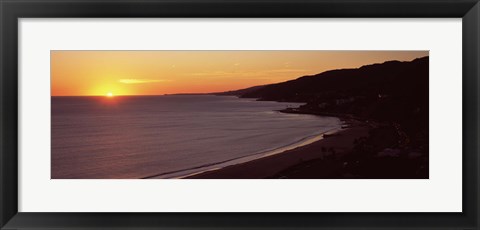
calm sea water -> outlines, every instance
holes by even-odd
[[[141,178],[158,176],[167,178],[185,175],[226,164],[242,157],[260,155],[265,152],[296,143],[319,134],[339,127],[341,123],[339,119],[331,117],[321,117],[310,115],[288,114],[277,112],[276,110],[302,105],[297,103],[263,102],[229,96],[197,95],[173,95],[169,96],[144,96],[107,98],[101,97],[52,97],[52,178]]]

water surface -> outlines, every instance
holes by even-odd
[[[231,96],[197,95],[169,95],[165,96],[140,96],[105,98],[101,97],[52,97],[52,178],[144,178],[162,175],[167,178],[183,175],[216,167],[243,157],[250,156],[294,144],[319,134],[339,127],[341,122],[338,118],[296,114],[286,114],[275,111],[289,107],[299,107],[300,103],[288,103],[257,101],[253,99],[241,99]]]

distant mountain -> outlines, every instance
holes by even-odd
[[[428,133],[429,65],[429,56],[406,62],[396,61],[389,61],[379,64],[366,65],[359,68],[333,70],[309,76],[304,76],[297,79],[275,84],[253,87],[241,90],[226,92],[222,95],[235,95],[245,98],[258,98],[258,100],[298,102],[306,102],[304,106],[285,112],[290,112],[349,115],[360,118],[399,123],[408,129],[415,129],[415,133],[420,128]]]
[[[240,96],[253,92],[262,88],[266,86],[264,85],[260,85],[262,86],[255,86],[243,89],[230,91],[216,93],[212,93],[216,95],[231,96]]]
[[[356,69],[344,69],[327,71],[316,75],[300,77],[300,78],[281,83],[270,85],[242,94],[242,97],[247,97],[258,98],[261,100],[294,101],[306,102],[323,97],[327,94],[333,93],[337,96],[341,96],[342,93],[349,94],[366,94],[370,93],[379,94],[402,94],[401,90],[423,87],[428,86],[428,57],[416,59],[410,62],[390,61],[380,64],[367,65]]]

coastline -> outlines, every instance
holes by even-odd
[[[314,142],[278,153],[278,154],[267,156],[246,162],[200,173],[190,175],[182,178],[191,179],[249,179],[282,178],[291,178],[287,174],[291,174],[290,170],[294,169],[300,165],[307,162],[320,160],[326,162],[330,161],[331,158],[341,156],[350,152],[354,147],[354,143],[356,139],[367,136],[371,128],[369,124],[352,119],[343,119],[347,127],[331,134],[323,135],[323,138]],[[338,164],[331,164],[327,167],[321,169],[323,175],[311,174],[316,178],[328,178],[338,170]],[[309,178],[302,173],[299,178]]]
[[[151,176],[145,178],[212,179],[360,179],[423,179],[428,178],[428,156],[423,149],[405,147],[403,143],[408,143],[409,139],[398,124],[360,118],[350,114],[323,112],[301,108],[289,108],[277,111],[282,113],[303,114],[333,117],[339,118],[343,123],[337,128],[304,138],[295,143],[243,157],[201,166],[191,169]],[[383,173],[381,175],[377,174],[380,169]]]

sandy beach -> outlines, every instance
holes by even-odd
[[[313,143],[290,150],[271,156],[240,164],[230,166],[216,170],[210,171],[187,177],[189,179],[251,179],[274,178],[292,178],[296,177],[303,178],[328,178],[335,174],[341,165],[337,164],[333,164],[332,159],[348,153],[353,149],[355,140],[362,137],[368,136],[368,132],[370,128],[368,124],[357,121],[351,120],[347,122],[347,127],[333,134],[326,136],[322,139]],[[308,162],[323,162],[324,166],[320,168],[316,168],[313,172],[303,173],[312,170],[308,170]]]

